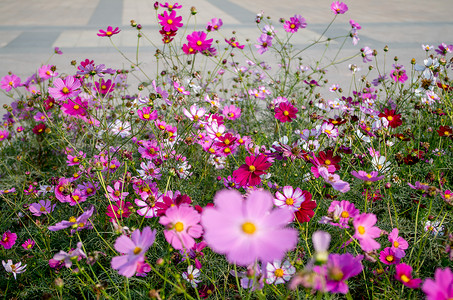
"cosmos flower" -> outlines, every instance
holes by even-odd
[[[8,260],[5,264],[5,261],[2,260],[2,263],[4,267],[6,272],[11,273],[12,273],[15,279],[17,274],[23,273],[27,270],[24,269],[28,266],[26,264],[24,265],[21,264],[21,262],[19,262],[15,264],[12,263],[12,260]]]
[[[60,101],[64,101],[70,98],[77,96],[81,92],[80,88],[81,84],[79,80],[72,76],[67,76],[64,80],[60,78],[55,79],[53,82],[53,87],[49,87],[49,94],[56,100]]]
[[[378,227],[374,226],[377,221],[376,215],[372,214],[363,213],[354,219],[353,223],[355,230],[354,238],[358,240],[363,251],[367,252],[375,250],[380,248],[380,244],[374,240],[380,236],[381,231]]]
[[[407,287],[412,288],[414,289],[419,287],[422,281],[421,279],[416,279],[412,278],[412,268],[411,266],[404,263],[403,263],[396,265],[396,270],[395,279],[396,279],[401,282]]]
[[[118,271],[119,274],[127,277],[132,277],[137,271],[140,264],[144,262],[145,258],[145,254],[154,242],[156,234],[156,230],[151,230],[150,227],[145,227],[141,233],[139,229],[137,229],[133,232],[130,237],[123,235],[117,238],[114,247],[117,251],[124,255],[113,257],[111,263],[112,268]]]
[[[1,244],[4,248],[5,249],[9,249],[13,247],[17,239],[17,234],[15,233],[11,233],[11,231],[7,230],[2,236],[0,240],[0,246]]]
[[[423,291],[426,295],[428,300],[447,300],[453,298],[453,273],[450,268],[444,268],[446,269],[437,268],[435,272],[434,279],[429,278],[424,281],[422,288]]]
[[[287,260],[282,263],[280,260],[276,260],[272,263],[268,262],[266,268],[266,283],[271,284],[275,284],[275,285],[283,283],[288,282],[295,273],[296,270],[294,266],[292,266],[290,262]]]
[[[243,186],[255,186],[261,183],[260,175],[266,174],[265,170],[267,170],[272,164],[268,162],[268,158],[264,154],[260,154],[256,156],[248,156],[245,160],[245,164],[241,165],[238,169],[233,172],[233,176],[236,182]]]
[[[107,31],[105,31],[101,29],[97,35],[101,37],[111,37],[111,36],[119,33],[120,31],[118,27],[117,26],[114,30],[112,26],[108,26],[106,30]]]
[[[337,1],[334,1],[331,5],[331,9],[332,11],[335,15],[342,14],[346,13],[348,11],[348,7],[345,3]]]
[[[225,254],[229,262],[244,266],[248,266],[258,260],[264,262],[271,262],[282,259],[286,251],[293,249],[297,243],[297,230],[285,227],[292,219],[292,214],[289,210],[281,209],[272,209],[273,203],[273,196],[268,191],[252,191],[245,201],[240,193],[234,190],[222,190],[215,195],[214,200],[215,207],[208,207],[203,210],[201,222],[205,230],[204,238],[209,247],[217,253]]]

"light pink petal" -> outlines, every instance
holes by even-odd
[[[252,191],[245,202],[245,209],[244,216],[253,219],[251,220],[259,219],[263,218],[271,209],[273,204],[273,198],[270,192],[266,191]]]
[[[117,251],[121,253],[127,253],[135,248],[135,245],[133,241],[128,237],[124,235],[118,237],[116,241],[114,246]]]

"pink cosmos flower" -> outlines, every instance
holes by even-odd
[[[120,31],[118,27],[117,26],[114,30],[112,26],[108,26],[106,31],[105,31],[101,29],[97,35],[101,37],[111,37],[111,36],[119,33]]]
[[[434,280],[430,278],[426,279],[422,287],[423,292],[426,294],[428,300],[446,300],[453,299],[453,273],[449,267],[443,270],[441,268],[437,268],[434,276]]]
[[[366,252],[372,251],[380,248],[380,244],[373,239],[380,237],[381,230],[378,227],[374,226],[377,221],[376,215],[372,214],[363,213],[355,218],[353,222],[353,225],[355,229],[355,233],[353,237],[359,240],[362,250]]]
[[[272,36],[270,36],[266,34],[262,34],[257,40],[257,43],[259,44],[255,44],[255,46],[257,49],[258,53],[262,55],[264,53],[269,50],[269,47],[272,46]]]
[[[351,174],[352,175],[357,178],[366,182],[367,183],[375,182],[384,178],[384,176],[378,176],[378,172],[377,171],[373,171],[370,173],[364,172],[366,171],[359,170],[358,172],[356,171],[352,171]]]
[[[160,3],[160,6],[164,8],[166,8],[170,11],[172,11],[174,9],[178,9],[182,8],[182,5],[180,5],[177,3],[173,4],[169,4],[168,2],[163,3],[165,4]]]
[[[335,15],[342,14],[346,13],[348,11],[348,7],[345,3],[337,1],[334,1],[331,5],[331,9],[332,11]]]
[[[338,129],[332,124],[328,122],[324,122],[321,126],[320,131],[321,133],[326,134],[329,138],[334,139],[338,137]]]
[[[0,141],[2,141],[8,138],[10,134],[7,130],[0,130]]]
[[[285,31],[292,33],[294,33],[298,31],[298,29],[303,28],[304,28],[308,25],[307,24],[304,18],[300,15],[295,14],[294,17],[291,17],[290,20],[286,20],[284,26]]]
[[[235,48],[244,49],[245,45],[240,45],[236,40],[234,37],[230,38],[229,40],[225,39],[225,43],[226,42],[233,48]]]
[[[112,268],[119,271],[119,274],[129,278],[133,276],[137,271],[140,264],[144,262],[146,252],[154,242],[156,234],[155,230],[151,231],[150,227],[145,227],[141,233],[139,229],[137,229],[133,232],[130,238],[124,235],[120,236],[116,241],[114,246],[115,250],[125,255],[113,257],[111,263]]]
[[[66,103],[61,106],[61,110],[66,114],[74,116],[82,116],[86,115],[86,109],[88,105],[87,101],[83,101],[80,97],[76,97],[74,100],[68,99],[67,103]]]
[[[399,264],[399,263],[401,259],[393,249],[394,248],[388,247],[386,248],[380,252],[379,258],[381,262],[387,265],[394,265]]]
[[[190,111],[188,111],[185,107],[183,110],[184,115],[191,120],[197,122],[205,115],[206,111],[203,107],[199,108],[195,104],[190,107]]]
[[[163,11],[165,13],[158,15],[160,22],[159,22],[162,27],[164,31],[168,32],[172,31],[176,31],[181,27],[183,26],[182,22],[181,24],[182,16],[176,16],[176,11],[171,11],[170,16],[167,11]]]
[[[59,47],[55,47],[54,49],[54,53],[60,55],[64,54],[63,53],[60,49]]]
[[[318,170],[319,173],[327,183],[331,184],[332,187],[336,190],[342,193],[346,193],[350,190],[350,186],[348,182],[341,180],[339,175],[330,173],[327,168],[323,167],[319,167]]]
[[[103,79],[102,78],[100,82],[95,82],[95,91],[102,95],[105,95],[114,91],[114,88],[115,84],[111,81],[113,80],[109,79],[106,81]]]
[[[143,107],[137,111],[137,113],[140,119],[143,120],[148,121],[157,119],[158,115],[157,110],[151,111],[153,109],[150,107]]]
[[[407,287],[414,289],[419,287],[422,281],[421,279],[416,279],[412,278],[412,268],[411,266],[404,263],[403,263],[396,265],[396,272],[395,277],[397,280],[401,282]]]
[[[223,109],[222,113],[226,118],[230,120],[234,120],[238,119],[241,115],[241,110],[240,108],[233,105],[228,106],[226,105]]]
[[[0,83],[0,88],[1,88],[7,92],[9,92],[12,88],[16,88],[20,86],[20,83],[21,79],[17,76],[13,74],[9,75],[7,75],[3,77]]]
[[[128,218],[132,212],[130,209],[134,206],[129,202],[125,202],[121,200],[120,200],[115,203],[115,205],[113,204],[108,205],[106,215],[110,217],[111,217],[110,222],[114,221],[115,220],[120,220],[124,218]]]
[[[188,41],[188,46],[196,51],[201,52],[211,47],[213,40],[213,39],[206,40],[207,36],[205,32],[199,31],[194,31],[194,32],[186,37]]]
[[[56,100],[63,101],[68,99],[69,98],[77,96],[81,91],[80,90],[81,84],[79,80],[72,76],[67,76],[64,81],[60,78],[57,78],[53,83],[54,87],[48,89],[51,96]]]
[[[345,200],[340,201],[332,201],[332,202],[328,209],[328,216],[321,219],[320,223],[324,224],[328,224],[341,227],[339,228],[349,228],[349,220],[355,218],[360,212],[355,206],[354,204]]]
[[[292,214],[289,210],[277,209],[272,210],[273,198],[268,191],[252,191],[245,201],[240,193],[234,190],[222,190],[215,195],[214,199],[215,207],[208,207],[203,210],[201,221],[205,231],[204,238],[209,247],[214,251],[221,254],[225,254],[229,262],[244,266],[250,265],[257,260],[264,262],[271,262],[282,259],[286,251],[293,249],[297,243],[298,235],[296,230],[284,227],[292,220]]]
[[[184,86],[180,85],[176,80],[173,85],[175,89],[180,93],[184,95],[190,95],[190,92],[185,90]]]
[[[10,249],[15,243],[17,238],[17,234],[15,233],[11,233],[11,231],[7,230],[2,236],[2,237],[0,240],[0,246],[1,244],[4,248],[5,249]]]
[[[373,54],[373,50],[370,48],[366,46],[360,50],[363,60],[364,63],[371,62],[372,60]]]
[[[21,246],[26,250],[30,250],[34,247],[35,243],[35,241],[31,239],[29,239],[25,241]]]
[[[393,65],[394,69],[394,70],[391,71],[390,76],[396,83],[403,83],[408,80],[408,77],[405,70],[403,65],[395,64]]]
[[[52,71],[52,67],[55,67],[52,65],[43,65],[38,71],[38,75],[40,78],[45,80],[50,78],[58,76],[58,73]]]
[[[405,251],[408,247],[408,242],[403,238],[399,236],[398,237],[399,232],[397,228],[394,228],[390,234],[388,235],[388,239],[392,244],[392,248],[395,252],[397,256],[401,258],[405,256]]]
[[[274,117],[283,123],[286,122],[292,122],[292,120],[296,118],[296,115],[298,111],[298,109],[290,103],[288,102],[281,102],[275,109],[275,113]]]
[[[265,170],[267,170],[272,164],[268,162],[268,158],[264,154],[260,154],[256,156],[248,156],[245,160],[245,164],[241,165],[238,169],[233,172],[233,178],[242,186],[255,186],[261,183],[260,175],[266,174]]]
[[[165,226],[164,234],[167,241],[176,249],[181,250],[185,249],[190,250],[195,244],[194,238],[199,238],[203,232],[203,227],[199,224],[200,220],[200,214],[192,207],[186,204],[178,206],[173,206],[167,209],[164,216],[160,217],[159,223]]]
[[[223,24],[223,21],[221,19],[213,18],[212,20],[207,23],[206,30],[209,32],[213,30],[218,31]]]

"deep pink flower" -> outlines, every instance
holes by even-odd
[[[175,11],[171,11],[170,16],[167,11],[163,11],[165,13],[158,15],[160,22],[159,22],[162,27],[164,31],[168,32],[172,31],[176,31],[181,27],[183,26],[182,22],[181,24],[182,16],[176,16],[176,12]]]
[[[30,250],[34,247],[35,243],[35,241],[31,239],[29,239],[25,241],[21,246],[26,250]]]
[[[298,29],[307,27],[307,24],[304,18],[300,15],[295,14],[294,17],[291,17],[290,20],[285,21],[284,27],[285,31],[292,33],[294,33],[298,31]]]
[[[230,38],[229,40],[225,39],[226,42],[233,48],[235,48],[244,49],[245,45],[240,45],[236,40],[234,37]]]
[[[203,227],[199,224],[200,220],[200,214],[192,207],[186,204],[178,206],[173,206],[166,210],[165,215],[160,218],[159,223],[165,226],[164,234],[167,241],[169,243],[176,249],[180,250],[184,249],[189,250],[196,244],[194,238],[199,238],[203,232]]]
[[[275,109],[275,118],[284,123],[285,122],[292,122],[292,120],[296,118],[296,115],[298,111],[298,109],[290,103],[288,102],[281,102]]]
[[[333,13],[337,15],[339,14],[343,14],[347,12],[348,11],[348,7],[345,3],[337,1],[334,1],[331,5],[331,9]]]
[[[403,65],[395,64],[393,66],[394,68],[395,69],[390,72],[390,77],[397,83],[403,83],[408,80],[408,77],[405,70]]]
[[[206,40],[207,36],[205,32],[199,31],[195,31],[191,34],[186,36],[187,41],[188,39],[188,46],[196,51],[201,52],[211,47],[213,40],[213,39]]]
[[[363,213],[354,219],[353,223],[355,230],[354,238],[358,239],[361,247],[363,251],[367,252],[375,250],[380,248],[380,244],[373,239],[380,237],[381,230],[378,227],[374,226],[377,221],[376,215],[372,214]]]
[[[72,76],[67,76],[64,81],[61,78],[57,78],[53,83],[54,87],[49,88],[49,92],[52,97],[56,100],[63,101],[68,99],[69,98],[77,96],[81,91],[80,90],[81,84],[79,80]]]
[[[143,120],[148,121],[157,119],[158,114],[157,111],[158,110],[153,110],[153,112],[151,107],[143,107],[137,111],[137,113],[140,119]]]
[[[63,104],[61,107],[62,112],[69,115],[76,116],[85,116],[86,114],[86,109],[88,105],[87,101],[83,101],[80,97],[76,97],[74,100],[68,99],[67,103]]]
[[[414,289],[419,287],[422,281],[421,279],[416,279],[412,278],[412,268],[411,266],[404,263],[403,263],[396,265],[396,271],[395,278],[399,281],[403,283],[406,287],[412,288]]]
[[[10,249],[15,243],[17,238],[17,234],[15,233],[11,233],[8,229],[2,236],[2,237],[0,240],[0,246],[1,244],[4,248],[5,249]]]
[[[401,259],[393,249],[394,248],[388,247],[386,248],[380,252],[379,258],[381,262],[387,265],[394,265],[399,264],[399,263]]]
[[[10,134],[9,131],[5,130],[0,130],[0,141],[2,141],[8,138]]]
[[[99,94],[104,95],[105,95],[114,91],[114,85],[115,87],[114,81],[113,83],[111,79],[109,79],[106,81],[103,79],[102,78],[100,82],[95,82],[96,89],[95,87],[95,89]]]
[[[20,81],[21,81],[19,77],[13,74],[9,75],[7,75],[3,77],[0,83],[0,88],[1,88],[7,92],[9,92],[12,88],[16,88],[20,86]]]
[[[322,218],[321,223],[327,223],[331,225],[338,226],[341,228],[349,228],[349,220],[355,218],[360,212],[355,206],[354,204],[345,200],[340,201],[332,201],[332,202],[328,209],[328,216]]]
[[[120,31],[118,27],[117,26],[114,30],[112,26],[108,26],[106,31],[102,30],[99,30],[99,33],[96,35],[103,37],[111,37],[111,36],[119,33]]]
[[[174,9],[178,9],[182,8],[182,5],[177,4],[179,3],[172,4],[174,5],[167,3],[169,2],[165,2],[165,4],[160,3],[160,6],[164,8],[166,8],[170,11],[172,11]]]
[[[284,209],[272,209],[273,199],[272,195],[266,191],[252,191],[245,201],[240,193],[234,190],[222,190],[215,195],[214,200],[215,206],[204,208],[202,216],[202,224],[205,230],[204,238],[210,248],[217,253],[225,254],[229,262],[244,266],[251,264],[258,260],[265,262],[272,262],[277,259],[281,260],[287,251],[293,249],[297,243],[297,231],[291,228],[284,228],[293,218],[291,211]]]
[[[434,280],[430,278],[426,279],[422,287],[423,292],[426,294],[428,300],[446,300],[453,299],[453,273],[449,267],[443,270],[441,268],[437,268],[434,276]]]
[[[116,202],[116,205],[112,204],[108,205],[106,215],[110,217],[111,217],[110,222],[123,219],[123,218],[127,218],[130,216],[131,212],[130,208],[134,207],[133,206],[130,202],[125,202],[121,200],[120,200]]]
[[[146,252],[154,242],[156,234],[155,230],[151,231],[150,227],[145,227],[141,233],[139,229],[137,229],[133,232],[130,238],[124,235],[120,236],[116,241],[114,246],[116,250],[124,255],[113,257],[111,263],[112,268],[118,270],[120,275],[127,277],[132,277],[136,272],[143,273],[142,268],[138,268],[144,263]]]
[[[238,182],[242,186],[255,186],[261,183],[260,175],[266,174],[265,170],[267,170],[272,164],[268,162],[268,158],[264,154],[260,154],[256,156],[250,156],[246,157],[245,161],[246,163],[240,166],[238,169],[233,172],[233,176],[236,182]]]
[[[44,123],[39,123],[41,124],[37,124],[32,130],[34,134],[39,135],[43,134],[45,132],[46,126]]]
[[[299,208],[295,213],[296,220],[300,223],[309,222],[314,215],[314,210],[317,206],[316,201],[311,201],[312,197],[311,193],[307,191],[303,191],[305,201],[302,202]]]

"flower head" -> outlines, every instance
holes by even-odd
[[[146,252],[154,242],[156,234],[155,230],[151,231],[150,227],[145,227],[141,233],[139,229],[135,230],[130,237],[123,235],[118,238],[117,239],[114,246],[116,250],[124,255],[113,257],[111,263],[112,268],[118,270],[120,275],[127,277],[132,277],[136,273],[140,263],[144,262]]]
[[[353,223],[355,230],[354,238],[358,239],[360,243],[362,250],[367,252],[378,249],[380,248],[380,244],[373,239],[380,237],[381,230],[378,227],[374,226],[377,221],[376,215],[372,214],[363,213],[354,219]]]
[[[12,263],[12,260],[8,260],[6,264],[2,259],[2,263],[7,273],[12,273],[15,279],[16,279],[16,275],[21,273],[25,272],[25,268],[28,266],[26,264],[22,266],[21,263],[22,262],[19,262],[15,264]]]
[[[236,182],[243,186],[255,186],[261,183],[261,179],[259,176],[266,174],[265,170],[267,170],[272,164],[268,162],[268,158],[264,154],[260,154],[256,156],[250,156],[246,157],[245,161],[246,163],[242,165],[238,169],[233,172],[233,176]]]
[[[407,287],[412,288],[414,289],[419,287],[422,281],[421,279],[416,279],[412,278],[412,268],[411,266],[404,263],[403,263],[396,265],[396,270],[395,279],[396,279],[401,282]]]
[[[268,262],[266,266],[266,282],[269,284],[279,284],[283,283],[288,282],[295,273],[296,270],[294,266],[292,266],[290,262],[287,260],[282,263],[280,260],[276,260],[272,263]]]
[[[15,233],[11,233],[11,231],[7,230],[2,236],[0,240],[0,246],[1,244],[4,248],[5,249],[10,249],[15,243],[17,238],[17,234]]]
[[[119,33],[120,31],[118,27],[117,26],[114,30],[112,26],[108,26],[106,30],[107,31],[105,31],[101,29],[97,35],[103,37],[111,37],[111,36]]]
[[[184,25],[181,23],[182,17],[183,16],[176,16],[176,11],[172,11],[169,15],[167,11],[163,11],[165,13],[158,15],[160,22],[159,22],[165,32],[176,31],[181,27]]]
[[[348,7],[345,3],[337,1],[334,1],[331,5],[331,9],[332,11],[335,15],[342,14],[346,13],[348,11]]]
[[[447,300],[453,298],[453,273],[450,268],[443,269],[437,268],[435,272],[434,279],[429,278],[424,281],[422,288],[423,291],[426,295],[428,300]]]
[[[268,191],[252,191],[245,201],[240,193],[234,190],[221,190],[214,198],[215,208],[209,207],[203,210],[201,221],[205,231],[204,238],[209,247],[217,253],[225,254],[229,262],[244,266],[250,265],[256,261],[269,262],[282,259],[286,251],[291,250],[297,243],[297,231],[291,228],[284,228],[292,219],[292,214],[289,210],[281,209],[272,209],[273,197]]]

